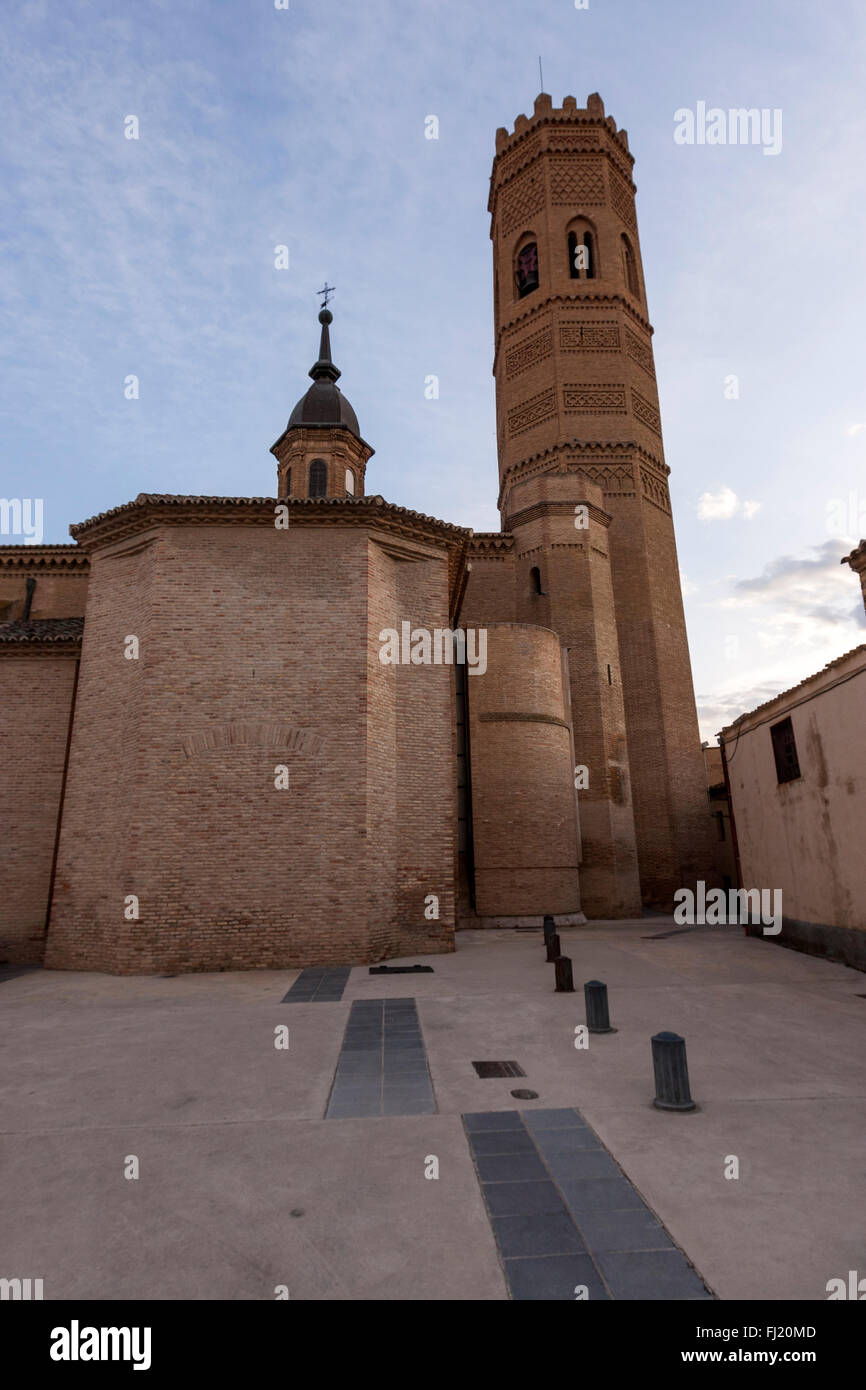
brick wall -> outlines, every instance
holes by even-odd
[[[4,711],[0,731],[0,823],[3,827],[0,872],[3,889],[0,898],[0,962],[41,963],[44,951],[46,913],[77,655],[72,651],[59,655],[29,650],[11,651],[0,647],[0,702]]]
[[[480,917],[559,915],[580,912],[579,846],[572,766],[571,734],[564,695],[561,650],[557,635],[534,625],[494,624],[487,628],[487,672],[468,676],[472,773],[472,812],[475,853],[476,911]]]
[[[403,672],[384,671],[370,647],[369,632],[394,605],[384,579],[393,560],[376,556],[361,526],[163,525],[95,552],[47,964],[57,967],[136,971],[255,968],[375,959],[403,947],[415,928],[405,920],[420,886],[453,878],[453,721],[446,674],[435,697],[392,697]],[[400,583],[410,587],[396,606],[422,609],[447,593],[445,548],[418,565],[400,563]],[[447,949],[454,918],[445,893],[446,911],[439,923],[422,922],[423,939]],[[139,661],[123,658],[126,634],[141,638]],[[140,920],[124,921],[124,898],[139,896]],[[289,790],[274,789],[276,766],[289,766]],[[446,783],[451,821],[442,824]],[[414,813],[400,797],[422,799]]]

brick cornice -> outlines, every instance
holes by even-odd
[[[510,466],[502,475],[497,505],[501,509],[506,490],[523,476],[534,476],[546,470],[562,474],[581,471],[583,467],[613,465],[617,464],[631,466],[638,462],[654,470],[663,481],[670,475],[670,467],[635,441],[615,441],[603,442],[572,439],[549,447]],[[573,464],[563,463],[562,456],[568,452],[578,455]]]
[[[496,337],[494,359],[494,371],[504,336],[516,329],[531,325],[533,320],[540,320],[552,305],[563,305],[569,307],[577,307],[607,304],[621,308],[647,333],[654,336],[654,329],[648,320],[638,312],[624,295],[616,293],[610,294],[585,293],[581,294],[547,294],[542,301],[514,317],[500,327]],[[612,353],[620,353],[623,349],[611,348]]]
[[[546,516],[568,516],[573,518],[575,502],[551,501],[538,501],[507,517],[507,524],[509,531],[519,525],[523,525]],[[608,513],[589,502],[577,503],[588,507],[588,516],[608,529],[612,519]]]
[[[461,547],[472,531],[387,502],[378,494],[358,498],[296,499],[289,500],[272,497],[215,497],[142,494],[132,501],[70,527],[70,532],[87,552],[91,552],[103,544],[161,525],[274,525],[275,509],[279,503],[289,507],[289,529],[295,526],[373,526],[404,536],[445,543],[453,547]]]
[[[514,536],[505,532],[503,533],[475,533],[472,537],[469,544],[469,557],[486,558],[503,558],[514,549]]]
[[[76,544],[67,543],[55,545],[0,545],[0,569],[11,571],[58,571],[88,573],[90,563],[87,554]]]

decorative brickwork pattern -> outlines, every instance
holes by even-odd
[[[563,389],[563,408],[570,413],[603,414],[627,414],[626,387],[621,382],[594,386],[582,386],[575,384],[566,384]]]
[[[648,470],[641,468],[640,473],[643,494],[646,499],[658,506],[670,515],[671,510],[670,499],[667,485],[660,479],[651,474]]]
[[[608,170],[611,204],[618,217],[633,231],[637,231],[637,223],[634,202],[634,196],[628,185],[611,166]]]
[[[659,411],[632,387],[631,395],[632,399],[632,409],[636,418],[661,437],[661,423]]]
[[[555,414],[556,404],[556,395],[554,390],[550,389],[541,393],[525,402],[509,413],[508,420],[508,431],[512,436],[531,428]]]
[[[509,377],[515,376],[529,367],[551,355],[553,350],[553,338],[552,331],[548,326],[515,346],[506,353],[506,372]]]
[[[544,189],[540,174],[527,173],[517,180],[502,194],[501,229],[503,235],[509,235],[515,230],[525,224],[535,214],[544,208]]]
[[[551,202],[555,205],[573,205],[578,208],[603,205],[605,201],[605,190],[601,161],[581,156],[577,158],[565,158],[551,157],[550,188]]]
[[[643,341],[630,329],[625,328],[625,340],[626,350],[629,356],[633,360],[655,380],[655,373],[653,355],[651,346]]]
[[[589,350],[599,350],[603,351],[620,350],[620,331],[618,326],[613,320],[597,320],[580,323],[569,323],[560,325],[560,347],[566,351]]]
[[[503,172],[503,177],[507,179],[512,177],[514,173],[536,157],[540,150],[540,137],[536,135],[522,143],[502,157],[501,165]]]
[[[548,149],[561,153],[565,153],[595,151],[599,150],[603,137],[593,130],[579,131],[565,129],[563,130],[549,130],[547,138]]]

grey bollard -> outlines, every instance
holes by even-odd
[[[651,1038],[656,1094],[653,1103],[656,1108],[677,1111],[691,1111],[697,1108],[690,1094],[685,1041],[681,1036],[671,1032],[661,1032]]]
[[[572,965],[571,958],[564,956],[559,956],[555,961],[555,992],[574,992]]]
[[[556,931],[553,917],[549,915],[545,915],[543,921],[543,939],[546,946],[550,938]]]
[[[587,1024],[590,1033],[603,1034],[618,1031],[610,1025],[606,983],[596,980],[585,983],[584,988]]]
[[[548,937],[546,942],[547,950],[546,959],[548,963],[556,961],[560,955],[560,939],[558,934],[555,933]]]

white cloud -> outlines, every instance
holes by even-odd
[[[847,437],[855,437],[866,430],[866,423],[855,423],[848,426],[846,430]]]
[[[733,490],[729,486],[724,486],[716,493],[704,492],[698,500],[697,509],[698,518],[703,521],[714,520],[729,520],[740,514],[747,520],[751,520],[763,504],[756,501],[741,501]]]

